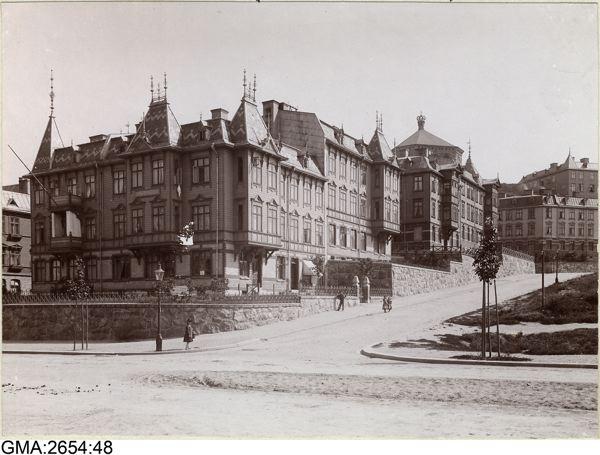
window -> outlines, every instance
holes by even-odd
[[[253,231],[262,232],[262,206],[257,203],[253,203],[252,205],[251,224],[251,228]]]
[[[574,225],[570,225],[569,228],[568,233],[569,231],[569,236],[574,236],[575,234],[575,227]]]
[[[50,190],[49,191],[52,196],[58,196],[59,194],[59,188],[58,181],[54,179],[52,179],[49,184],[50,188]]]
[[[528,224],[528,230],[527,235],[530,236],[534,236],[535,234],[535,224]],[[563,226],[563,232],[564,230],[564,224]],[[564,235],[564,232],[563,233]]]
[[[366,185],[367,183],[367,170],[366,165],[362,164],[361,167],[361,183],[362,185]]]
[[[304,220],[303,225],[303,242],[306,244],[310,244],[311,242],[312,222],[309,220]]]
[[[360,217],[362,218],[366,218],[367,216],[367,206],[366,197],[364,196],[360,196]]]
[[[349,247],[353,249],[357,249],[357,234],[356,230],[352,229],[351,231],[350,229],[350,242]]]
[[[315,200],[316,208],[322,208],[323,206],[323,187],[320,183],[316,185]]]
[[[392,221],[395,223],[399,223],[399,206],[398,202],[393,202],[392,207]],[[433,203],[434,208],[435,207],[435,203]]]
[[[315,224],[315,244],[318,246],[322,246],[324,245],[323,240],[323,223],[318,221]]]
[[[385,190],[389,191],[391,188],[391,175],[389,170],[385,169],[384,180],[384,186]]]
[[[413,178],[413,191],[422,191],[423,189],[423,180],[422,176],[416,176],[414,177]]]
[[[20,236],[20,222],[18,217],[14,216],[9,216],[8,218],[8,222],[9,234],[16,236]],[[4,225],[6,229],[6,224],[4,224]]]
[[[85,263],[85,278],[88,280],[96,280],[97,278],[97,274],[98,262],[97,258],[86,258]]]
[[[143,162],[131,163],[131,168],[132,188],[141,188],[143,185]]]
[[[594,220],[594,212],[592,211],[588,211],[588,220]]]
[[[137,208],[132,210],[132,233],[144,233],[144,212],[143,208]]]
[[[298,193],[299,181],[298,177],[293,177],[291,178],[290,187],[290,200],[293,201],[297,202],[298,200]]]
[[[466,215],[465,206],[465,201],[462,201],[461,204],[461,218],[464,219]]]
[[[299,228],[298,223],[298,217],[293,215],[290,219],[290,240],[293,242],[298,242],[298,232]]]
[[[560,236],[564,236],[565,234],[565,224],[563,223],[559,223],[558,226],[558,235]]]
[[[340,226],[340,246],[345,247],[349,246],[348,245],[347,240],[347,228],[344,226]]]
[[[546,227],[546,231],[545,231],[547,235],[552,235],[552,226],[551,224],[547,224]]]
[[[512,237],[512,227],[511,225],[507,225],[506,228],[506,236],[508,237]]]
[[[96,238],[96,218],[94,217],[87,217],[84,222],[85,226],[84,233],[85,231],[85,236],[86,240],[92,240]]]
[[[380,175],[378,171],[376,169],[374,176],[374,184],[375,188],[379,188],[380,184]]]
[[[563,209],[560,209],[558,212],[558,218],[560,219],[564,219],[565,217],[565,213]]]
[[[165,208],[162,206],[152,207],[152,226],[153,232],[160,232],[164,230],[165,212]]]
[[[282,209],[280,219],[280,233],[283,240],[287,240],[286,221],[286,214]]]
[[[277,189],[277,169],[275,164],[271,163],[269,163],[267,167],[268,173],[268,189],[271,190],[276,191]]]
[[[389,221],[391,221],[391,201],[387,200],[385,200],[384,203],[384,220]]]
[[[34,223],[35,243],[36,244],[40,245],[45,244],[45,222],[43,221],[38,221]]]
[[[113,194],[123,194],[125,191],[125,171],[123,170],[116,170],[114,171],[113,172]]]
[[[352,160],[350,166],[350,182],[353,183],[357,183],[358,179],[358,167],[356,161]]]
[[[245,277],[249,277],[250,275],[250,263],[245,253],[245,252],[242,251],[239,256],[239,275]]]
[[[113,280],[122,280],[130,278],[130,260],[129,256],[113,256],[112,261],[113,276]],[[147,273],[147,277],[154,277],[154,271],[159,266],[156,263],[156,267],[151,267],[151,274]]]
[[[550,207],[546,207],[546,219],[551,219],[552,217],[552,209]]]
[[[286,258],[283,256],[277,256],[276,259],[276,278],[279,280],[285,280],[286,276]]]
[[[46,265],[44,261],[40,260],[34,262],[34,280],[38,282],[42,282],[46,281]]]
[[[417,218],[423,216],[423,203],[422,199],[416,199],[414,200],[413,201],[413,217]]]
[[[570,186],[571,192],[574,193],[576,192],[576,185],[575,183],[571,183]]]
[[[572,210],[570,210],[569,213],[569,220],[575,220],[575,212]]]
[[[85,191],[84,196],[87,198],[94,198],[95,196],[96,191],[95,184],[95,175],[86,175],[85,178]]]
[[[518,220],[522,220],[522,209],[518,209],[516,210],[515,219]]]
[[[119,213],[117,213],[113,215],[114,234],[114,238],[124,238],[125,236],[125,214]]]
[[[579,212],[578,210],[578,220],[584,220],[584,212],[580,210]]]
[[[52,261],[51,266],[51,280],[54,281],[60,281],[61,277],[61,265],[60,260],[56,259]]]
[[[334,210],[336,209],[336,191],[335,187],[329,185],[328,190],[328,208]]]
[[[164,160],[162,159],[152,160],[152,185],[160,185],[164,184]]]
[[[310,183],[306,182],[304,184],[304,188],[303,201],[305,206],[310,206],[311,204],[311,187]]]
[[[191,255],[191,276],[212,276],[212,252],[209,250],[205,250],[203,251],[193,251]]]
[[[210,230],[210,205],[205,204],[203,205],[196,205],[192,206],[192,220],[194,224],[194,230],[198,232]]]
[[[519,224],[515,226],[515,236],[520,237],[522,236],[522,225]]]
[[[335,176],[336,172],[336,153],[330,149],[328,153],[328,174],[331,175]]]
[[[67,190],[68,194],[71,194],[76,195],[77,193],[77,180],[76,176],[71,176],[67,178]]]
[[[267,226],[267,233],[272,234],[276,235],[277,233],[277,207],[269,205],[268,207],[267,220],[268,221]]]
[[[363,232],[364,233],[360,233],[360,249],[364,251],[366,251],[367,247],[367,234]]]
[[[343,156],[341,156],[340,159],[340,178],[345,180],[347,176],[347,158]]]
[[[353,193],[351,193],[350,196],[350,209],[349,211],[351,216],[356,216],[357,214],[357,195]]]
[[[431,217],[435,219],[436,217],[436,201],[432,199],[431,202]]]
[[[588,224],[588,237],[593,237],[594,235],[594,225],[592,224]]]
[[[343,189],[340,189],[340,202],[338,210],[341,212],[346,213],[347,209],[347,191]]]
[[[207,156],[202,158],[197,158],[192,160],[192,183],[194,184],[205,185],[210,183],[210,160]]]
[[[330,246],[331,245],[336,245],[336,226],[333,224],[329,224],[328,241]]]
[[[594,193],[595,191],[595,185],[593,184],[592,183],[589,187],[589,191],[590,193]]]
[[[578,236],[583,237],[584,235],[584,226],[585,225],[581,224],[579,225],[578,226]]]

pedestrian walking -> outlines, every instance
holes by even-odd
[[[187,320],[183,341],[186,343],[185,350],[189,350],[190,348],[189,346],[190,342],[194,341],[194,337],[195,333],[192,326],[192,321],[189,317]]]
[[[338,307],[337,307],[336,311],[343,311],[344,309],[344,303],[345,295],[342,293],[341,293],[336,296],[339,301]]]
[[[383,299],[383,305],[382,310],[383,308],[384,313],[390,312],[392,308],[392,300],[391,296],[384,296]]]

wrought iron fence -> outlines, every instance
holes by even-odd
[[[336,296],[340,294],[345,296],[352,295],[356,295],[356,288],[353,286],[305,286],[299,288],[299,295],[321,296]]]
[[[83,299],[73,299],[70,295],[64,294],[42,293],[4,293],[2,299],[3,304],[37,305],[43,304],[139,304],[157,303],[158,297],[156,292],[150,293],[141,291],[137,292],[103,293],[95,293]],[[166,294],[161,294],[161,304],[176,304],[180,303],[199,304],[213,303],[226,304],[241,304],[245,303],[256,304],[300,303],[300,295],[291,293],[273,294],[231,295],[221,294],[183,295]]]

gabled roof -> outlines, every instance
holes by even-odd
[[[313,158],[309,154],[304,162],[305,156],[302,151],[285,143],[281,143],[280,150],[280,154],[287,159],[282,165],[288,165],[301,172],[309,174],[322,179],[326,179],[321,173]]]
[[[367,147],[368,152],[373,160],[381,160],[396,164],[394,161],[394,154],[390,148],[384,135],[380,129],[376,129],[372,138]]]
[[[35,173],[40,171],[49,170],[52,165],[54,150],[60,147],[64,147],[56,123],[55,118],[51,115],[49,119],[43,136],[38,150],[32,171]]]
[[[278,154],[277,148],[268,130],[266,125],[255,104],[244,96],[238,109],[232,119],[229,127],[231,140],[236,143],[248,143],[264,149],[273,153]]]

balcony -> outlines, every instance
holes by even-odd
[[[384,220],[374,220],[372,224],[372,229],[376,232],[386,232],[394,234],[399,234],[401,230],[399,224],[390,221]]]
[[[180,245],[179,237],[177,233],[173,232],[156,232],[152,233],[138,233],[127,236],[125,243],[128,248],[150,247],[155,246],[173,246]]]
[[[281,237],[277,235],[254,231],[244,231],[235,233],[234,242],[247,245],[253,246],[264,247],[270,249],[278,249],[282,247]]]
[[[80,208],[82,204],[82,197],[77,195],[71,194],[56,196],[49,198],[49,209],[52,211],[62,211],[76,209]]]
[[[66,236],[61,237],[52,237],[50,241],[50,245],[49,252],[56,253],[66,253],[71,252],[80,251],[82,247],[82,237]]]

